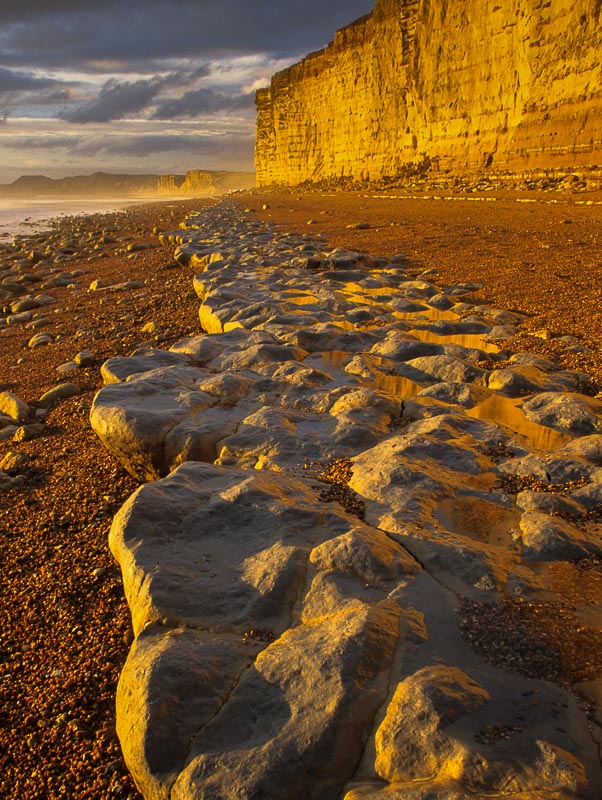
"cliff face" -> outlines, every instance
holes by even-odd
[[[185,176],[171,175],[161,176],[157,182],[156,192],[162,195],[197,197],[213,196],[222,194],[227,191],[239,189],[249,189],[255,185],[255,174],[251,173],[220,171],[189,170]]]
[[[337,32],[332,44],[273,77],[270,88],[257,92],[258,113],[256,159],[258,185],[346,177],[360,180],[399,176],[405,165],[428,157],[437,168],[463,172],[489,168],[511,171],[538,168],[562,168],[602,164],[602,0],[378,0],[372,14]]]

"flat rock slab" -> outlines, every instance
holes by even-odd
[[[387,691],[387,675],[398,641],[399,606],[387,600],[387,591],[421,569],[404,550],[335,507],[322,504],[306,485],[270,471],[244,471],[190,462],[159,483],[143,485],[116,517],[111,530],[111,547],[122,566],[137,639],[122,676],[118,698],[120,735],[137,781],[158,796],[167,796],[168,785],[175,779],[174,796],[233,797],[239,792],[279,797],[285,780],[309,797],[317,797],[340,782],[340,774],[351,775],[362,750],[365,734]],[[320,569],[325,572],[344,575],[351,603],[325,615],[323,606],[304,607]],[[354,537],[363,539],[364,559],[379,576],[379,588],[365,592],[365,565],[359,574],[353,559],[343,557]],[[200,795],[189,794],[201,774],[206,787]],[[168,750],[162,744],[166,730],[172,731]],[[329,702],[315,705],[315,689]],[[322,550],[327,543],[334,552],[330,559]]]
[[[202,332],[165,350],[147,349],[104,363],[105,387],[95,397],[90,421],[103,443],[143,485],[114,517],[110,545],[121,566],[136,635],[117,690],[118,733],[128,765],[146,800],[230,800],[235,797],[271,800],[449,800],[500,795],[531,800],[598,800],[602,776],[599,758],[600,722],[562,680],[560,685],[506,669],[478,654],[462,610],[468,602],[494,609],[508,597],[529,606],[543,596],[558,603],[549,567],[602,556],[602,432],[599,400],[579,394],[585,378],[533,355],[500,353],[487,341],[505,325],[520,325],[520,317],[498,309],[458,302],[471,287],[443,287],[405,273],[403,264],[340,250],[325,252],[308,236],[280,235],[222,203],[160,236],[195,275]],[[584,600],[576,623],[596,638],[599,607]],[[580,682],[595,700],[600,681]]]

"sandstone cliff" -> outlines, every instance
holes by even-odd
[[[374,180],[401,175],[406,165],[429,160],[436,169],[467,172],[491,168],[509,171],[587,166],[602,163],[602,73],[601,0],[377,0],[373,12],[336,33],[333,43],[273,77],[270,87],[256,93],[258,111],[256,165],[258,185],[338,178]]]
[[[156,188],[157,194],[187,197],[212,196],[220,195],[231,190],[252,188],[255,184],[255,173],[221,171],[189,170],[185,176],[177,175],[169,175],[161,176],[157,182]]]

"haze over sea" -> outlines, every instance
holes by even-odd
[[[152,197],[138,200],[128,197],[101,198],[42,198],[34,199],[12,198],[0,198],[0,241],[16,234],[27,235],[50,228],[50,220],[65,216],[104,213],[116,210],[120,210],[129,205],[152,201]]]

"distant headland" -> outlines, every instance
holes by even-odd
[[[253,188],[255,181],[255,173],[249,172],[190,170],[184,175],[141,174],[137,175],[98,172],[88,175],[80,175],[55,179],[40,175],[21,176],[10,184],[0,184],[0,198],[112,197],[192,197],[220,195],[232,190]]]

